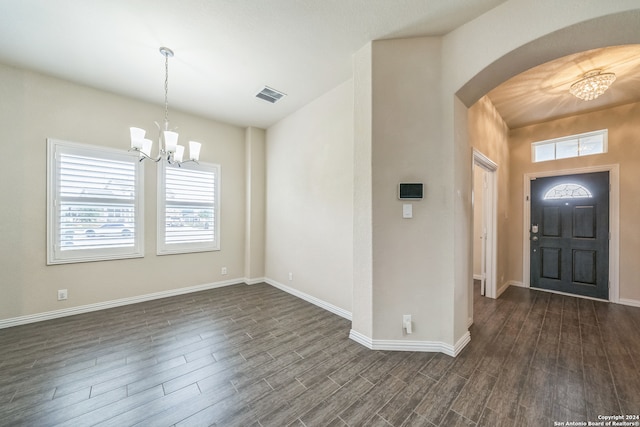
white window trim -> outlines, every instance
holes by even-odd
[[[158,165],[157,178],[157,241],[157,255],[169,255],[190,253],[220,251],[220,208],[221,186],[221,168],[219,164],[203,163],[194,164],[188,163],[180,166],[196,170],[201,169],[214,171],[216,178],[214,184],[214,242],[200,243],[172,244],[168,245],[164,243],[166,230],[165,207],[165,174],[166,164],[162,162]]]
[[[65,141],[48,138],[47,143],[47,265],[87,262],[122,259],[139,258],[144,257],[144,167],[137,159],[136,155],[123,150]],[[58,179],[57,174],[56,155],[58,148],[96,152],[96,156],[107,156],[124,158],[126,156],[133,158],[136,165],[135,174],[136,197],[134,201],[136,231],[134,241],[134,246],[127,248],[103,249],[92,249],[73,251],[61,251],[60,233],[57,232],[60,221],[60,216],[57,208],[57,190]]]
[[[549,161],[562,160],[592,155],[605,154],[608,152],[608,128],[599,130],[557,138],[550,139],[531,143],[531,159],[532,163],[541,163]],[[544,145],[555,145],[567,141],[585,138],[598,135],[603,135],[603,151],[600,153],[585,154],[581,155],[561,158],[560,159],[556,158],[552,159],[537,161],[535,155],[535,148]]]

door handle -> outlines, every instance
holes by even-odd
[[[532,241],[537,241],[539,240],[538,236],[533,236],[532,239]]]

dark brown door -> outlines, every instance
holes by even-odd
[[[537,178],[531,182],[531,223],[530,234],[531,286],[539,288],[604,299],[609,299],[609,172],[590,173],[542,178]]]

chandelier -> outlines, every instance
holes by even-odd
[[[145,138],[146,130],[135,127],[130,127],[131,143],[131,147],[130,151],[136,151],[140,153],[140,160],[149,159],[157,163],[164,158],[170,164],[174,164],[178,165],[188,162],[197,162],[199,159],[201,144],[199,142],[189,141],[189,160],[183,160],[185,147],[178,144],[178,133],[169,129],[168,110],[168,62],[169,58],[174,56],[173,51],[166,47],[160,47],[159,51],[165,58],[165,80],[164,87],[165,113],[163,126],[155,122],[159,132],[158,143],[159,147],[157,157],[151,157],[151,151],[154,141]]]
[[[582,79],[572,84],[569,90],[571,94],[583,100],[588,101],[595,99],[604,93],[615,80],[616,78],[615,73],[602,73],[601,70],[598,69],[587,72]]]

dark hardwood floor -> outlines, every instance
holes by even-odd
[[[251,286],[239,285],[0,330],[0,425],[5,426],[207,426],[357,426],[553,426],[555,421],[598,421],[598,415],[640,414],[640,309],[512,287],[497,301],[475,295],[475,323],[471,329],[472,341],[457,358],[431,353],[371,351],[348,339],[350,322],[265,284]]]

